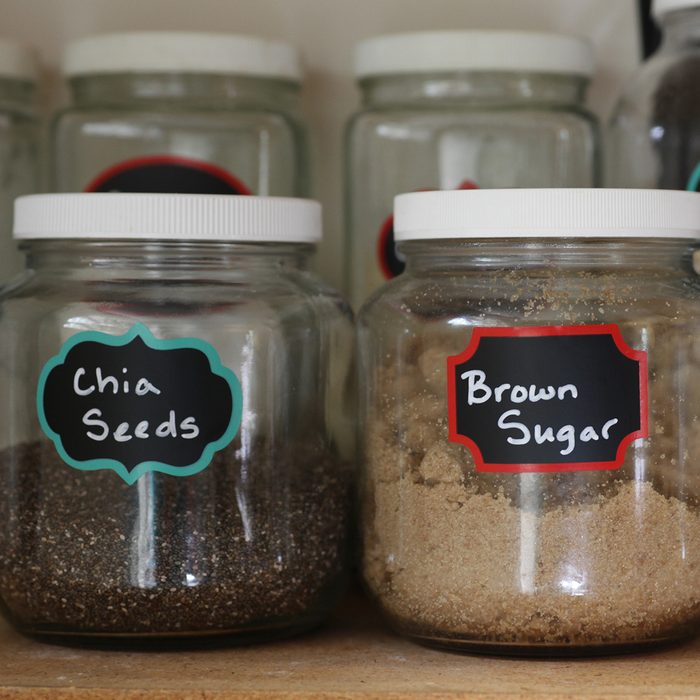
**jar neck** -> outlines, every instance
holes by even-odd
[[[583,105],[587,83],[586,79],[578,76],[523,73],[466,72],[462,73],[441,73],[401,75],[369,78],[360,82],[364,107],[378,107],[438,103],[497,104],[541,103],[555,105]]]
[[[675,11],[662,18],[660,22],[663,35],[661,50],[674,50],[692,48],[700,45],[700,6],[698,7]]]
[[[27,255],[27,266],[39,273],[62,276],[94,278],[101,281],[111,278],[127,278],[156,276],[160,279],[205,274],[238,274],[242,271],[260,270],[271,274],[282,269],[306,270],[314,249],[314,245],[295,243],[253,243],[171,241],[37,240],[23,242],[20,247]]]
[[[223,102],[239,107],[250,106],[272,107],[277,110],[295,111],[299,103],[300,88],[298,84],[281,80],[240,76],[205,74],[158,73],[148,74],[136,74],[92,75],[72,78],[69,83],[75,104],[80,107],[89,106],[111,106],[120,107],[131,106],[135,103],[150,103],[165,102],[170,106],[205,107],[212,105],[220,108]]]
[[[418,241],[407,241],[398,244],[399,253],[405,255],[407,272],[417,274],[445,271],[492,270],[531,270],[534,275],[539,270],[550,272],[553,268],[561,273],[612,269],[635,272],[652,269],[689,272],[693,270],[693,253],[696,247],[694,241],[679,239],[640,238],[636,239],[529,239],[486,239]]]

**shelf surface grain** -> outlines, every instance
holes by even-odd
[[[568,700],[700,698],[700,639],[664,650],[643,654],[580,660],[527,660],[457,654],[423,648],[393,635],[366,602],[353,595],[325,628],[305,636],[271,644],[234,648],[135,652],[61,647],[26,639],[0,622],[0,699],[117,700],[198,700],[331,698],[400,700],[408,698],[494,700],[541,698],[548,700]]]

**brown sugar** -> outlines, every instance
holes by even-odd
[[[669,381],[666,356],[653,352],[650,380],[651,440],[629,448],[627,460],[619,470],[510,474],[477,472],[468,448],[448,441],[444,367],[446,357],[464,348],[465,338],[435,339],[440,350],[426,349],[422,338],[404,352],[400,375],[390,362],[378,371],[379,393],[376,412],[369,416],[365,446],[364,515],[364,573],[368,587],[397,627],[412,636],[440,643],[555,647],[620,646],[677,637],[688,632],[700,615],[700,513],[697,506],[697,480],[686,455],[679,452],[677,417],[662,398]],[[697,420],[689,419],[686,447],[693,451],[697,442]]]
[[[620,643],[664,637],[700,613],[700,517],[677,499],[664,497],[647,482],[618,482],[615,494],[589,503],[560,506],[541,513],[518,507],[505,494],[478,493],[461,479],[461,468],[447,445],[435,445],[421,461],[422,479],[401,478],[397,483],[375,485],[376,513],[364,560],[368,583],[390,616],[424,637],[465,637],[484,642],[566,645]],[[401,516],[396,515],[400,498]]]

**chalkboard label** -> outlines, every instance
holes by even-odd
[[[390,216],[384,221],[379,234],[377,252],[380,269],[385,279],[391,279],[401,274],[405,268],[405,259],[396,249],[394,234],[394,217]]]
[[[622,465],[627,448],[634,440],[648,436],[648,402],[647,353],[629,348],[616,324],[587,326],[503,327],[474,327],[471,340],[464,353],[447,358],[449,435],[451,441],[466,445],[472,453],[478,471],[501,472],[545,472],[616,469]]]
[[[251,191],[244,183],[221,167],[203,161],[171,155],[155,155],[126,160],[111,167],[93,179],[84,190],[88,192],[169,193],[192,194],[217,194],[250,195]]]
[[[405,257],[396,249],[394,227],[394,216],[388,216],[382,224],[377,239],[377,248],[376,252],[380,269],[385,279],[389,280],[401,274],[405,268]],[[471,180],[462,180],[456,189],[461,190],[465,190],[478,189],[478,186]],[[428,188],[414,191],[430,191]]]
[[[67,465],[82,470],[111,469],[130,485],[146,472],[157,471],[176,476],[189,476],[207,467],[216,452],[231,443],[240,426],[242,398],[239,380],[231,370],[223,366],[215,349],[201,339],[189,338],[162,340],[155,338],[146,326],[137,323],[125,335],[117,336],[96,332],[82,332],[72,336],[42,369],[37,392],[37,408],[41,426]]]

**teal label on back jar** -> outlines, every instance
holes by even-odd
[[[689,191],[696,192],[700,190],[700,163],[698,163],[693,170],[686,186],[686,190]]]
[[[90,331],[78,333],[63,344],[59,353],[45,364],[40,376],[37,393],[37,409],[41,427],[54,444],[64,462],[74,468],[87,471],[111,469],[130,485],[147,472],[161,472],[175,476],[189,476],[207,468],[216,452],[230,445],[239,430],[242,411],[242,394],[240,382],[234,372],[224,366],[212,344],[196,338],[157,340],[145,325],[137,324],[122,336]]]

